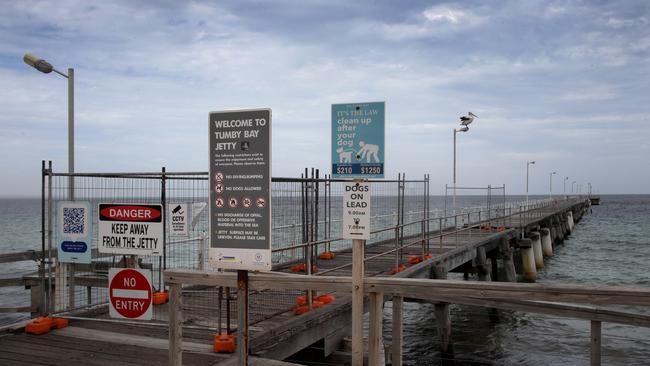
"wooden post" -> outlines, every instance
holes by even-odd
[[[453,358],[453,348],[451,345],[451,322],[449,308],[449,303],[437,303],[434,305],[435,309],[435,315],[437,323],[437,328],[440,338],[441,358],[446,359]],[[445,266],[440,265],[434,267],[434,274],[436,279],[447,279],[447,270]]]
[[[352,366],[363,366],[363,335],[364,291],[363,285],[364,269],[364,254],[365,240],[354,239],[353,243],[352,282]]]
[[[69,288],[68,287],[69,295],[69,308],[74,310],[75,306],[75,268],[75,263],[69,263],[68,266],[69,266],[69,270],[68,274],[69,278],[68,284]]]
[[[516,282],[516,272],[513,259],[513,249],[510,247],[508,239],[502,238],[499,246],[501,254],[503,259],[503,263],[505,270],[506,281],[511,282]]]
[[[392,366],[402,366],[402,317],[403,297],[399,296],[393,296],[392,301]]]
[[[591,361],[590,366],[601,366],[601,327],[602,325],[600,321],[596,321],[592,320],[591,323]]]
[[[169,304],[169,350],[168,348],[169,362],[169,366],[182,366],[182,309],[181,284],[174,283],[170,285],[169,293],[170,297]]]
[[[491,281],[490,271],[487,262],[486,252],[484,247],[478,247],[477,249],[476,262],[479,270],[478,273],[479,281]],[[446,273],[445,276],[446,278]]]
[[[248,271],[244,270],[237,270],[237,287],[238,285],[237,302],[238,307],[237,316],[238,320],[237,329],[237,339],[238,365],[243,366],[248,366],[248,352],[249,348],[248,327]]]
[[[369,366],[379,366],[383,357],[383,333],[382,329],[383,315],[383,293],[379,292],[373,292],[369,294],[370,302],[369,327],[368,346],[368,360]]]

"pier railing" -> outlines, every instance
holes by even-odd
[[[385,277],[364,278],[364,289],[370,299],[368,323],[368,359],[370,365],[379,365],[383,339],[383,304],[386,297],[392,300],[392,340],[391,350],[393,365],[401,365],[402,351],[402,303],[405,298],[499,309],[512,310],[585,320],[590,322],[591,332],[589,347],[591,365],[601,365],[602,323],[614,323],[642,327],[650,327],[650,316],[595,307],[605,305],[633,305],[646,307],[650,305],[650,290],[641,288],[624,288],[618,287],[504,283],[498,282],[476,282]],[[225,273],[170,270],[164,274],[166,283],[170,285],[169,356],[170,365],[182,365],[182,349],[183,323],[185,304],[181,294],[184,287],[199,286],[222,287],[235,287],[237,278],[235,273]],[[351,292],[352,282],[350,277],[332,276],[304,276],[288,274],[268,274],[256,273],[249,276],[249,290],[254,291],[275,291],[291,289],[307,289],[313,291],[335,291],[339,293]],[[352,314],[353,319],[364,314]],[[326,310],[317,308],[315,314]]]

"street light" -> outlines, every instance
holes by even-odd
[[[454,215],[456,211],[456,154],[456,134],[459,132],[468,132],[470,128],[466,125],[462,125],[460,128],[456,129],[453,130],[453,186],[453,205]]]
[[[576,182],[577,181],[572,181],[572,185],[571,192],[573,195],[574,191],[574,185]]]
[[[563,193],[565,196],[565,201],[568,198],[566,194],[566,182],[567,182],[569,178],[567,175],[564,179],[563,184]]]
[[[529,167],[531,164],[535,164],[535,161],[527,161],[526,166],[526,205],[528,210],[528,204],[529,200],[528,196],[529,188]]]
[[[74,68],[68,68],[68,73],[66,74],[54,68],[50,63],[31,54],[28,53],[24,55],[23,59],[25,63],[39,71],[47,74],[53,71],[58,74],[68,79],[68,171],[70,174],[74,173]],[[74,200],[74,180],[72,174],[69,177],[69,199]]]
[[[549,199],[552,199],[552,184],[553,180],[552,182],[553,174],[554,176],[557,172],[554,171],[549,174],[550,178],[550,184]]]

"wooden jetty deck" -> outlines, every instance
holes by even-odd
[[[518,249],[518,240],[541,227],[548,228],[555,242],[561,240],[568,229],[566,218],[569,211],[576,223],[587,209],[588,200],[560,200],[550,205],[500,219],[458,229],[445,229],[441,232],[431,231],[423,238],[416,236],[406,237],[404,242],[411,245],[401,248],[403,260],[412,256],[422,256],[423,250],[432,257],[407,268],[393,276],[403,278],[446,278],[447,272],[479,273],[479,279],[485,279],[487,273],[491,274],[487,279],[513,281],[512,273],[509,278],[500,278],[499,263],[507,259],[512,263],[512,251]],[[24,334],[20,329],[0,335],[0,363],[10,365],[167,365],[168,330],[165,315],[159,317],[161,324],[138,324],[100,321],[107,318],[105,310],[95,310],[97,320],[80,320],[72,317],[69,327],[38,336]],[[331,303],[298,316],[292,312],[291,305],[302,291],[278,291],[252,291],[249,297],[250,327],[250,354],[263,359],[256,361],[266,365],[283,365],[279,361],[320,341],[324,357],[335,351],[344,337],[348,335],[351,318],[351,295],[346,292],[320,291],[319,294],[332,293],[337,299]],[[231,355],[212,353],[212,339],[218,314],[212,309],[205,309],[203,314],[195,308],[183,314],[186,327],[183,331],[183,361],[189,365],[200,364],[215,365],[234,361]],[[388,277],[396,262],[395,243],[392,239],[366,246],[366,277]],[[319,261],[316,275],[339,276],[351,276],[352,253],[350,249],[337,252],[334,261]],[[105,278],[80,278],[75,281],[81,285],[106,287]],[[183,304],[200,303],[200,295],[190,292],[183,294]],[[168,313],[168,305],[160,305],[157,310],[159,315]],[[278,271],[290,273],[290,263]],[[486,230],[485,223],[492,227]]]

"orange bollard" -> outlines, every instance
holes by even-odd
[[[52,319],[51,317],[52,327],[52,328],[59,329],[61,329],[67,327],[69,323],[68,319],[60,318],[53,317]]]
[[[316,300],[323,303],[324,304],[328,304],[334,301],[335,299],[336,298],[332,295],[322,295],[318,297],[317,296]]]
[[[403,271],[407,269],[406,268],[404,265],[401,264],[397,267],[393,267],[389,273],[391,274],[389,275],[393,275],[395,274]]]
[[[324,252],[319,255],[319,259],[324,260],[333,260],[335,257],[334,253],[330,252],[331,251],[328,251]]]
[[[300,306],[307,304],[307,296],[305,295],[301,295],[296,298],[296,303],[299,307]]]
[[[220,334],[214,334],[214,340],[213,351],[216,353],[235,353],[235,335],[230,335],[226,333],[222,333]]]
[[[25,327],[25,332],[31,334],[38,335],[48,333],[52,327],[52,319],[48,317],[37,317],[37,318],[28,323]]]
[[[167,290],[163,291],[157,291],[153,293],[153,304],[156,305],[164,304],[164,303],[168,302],[169,298],[169,294]]]

